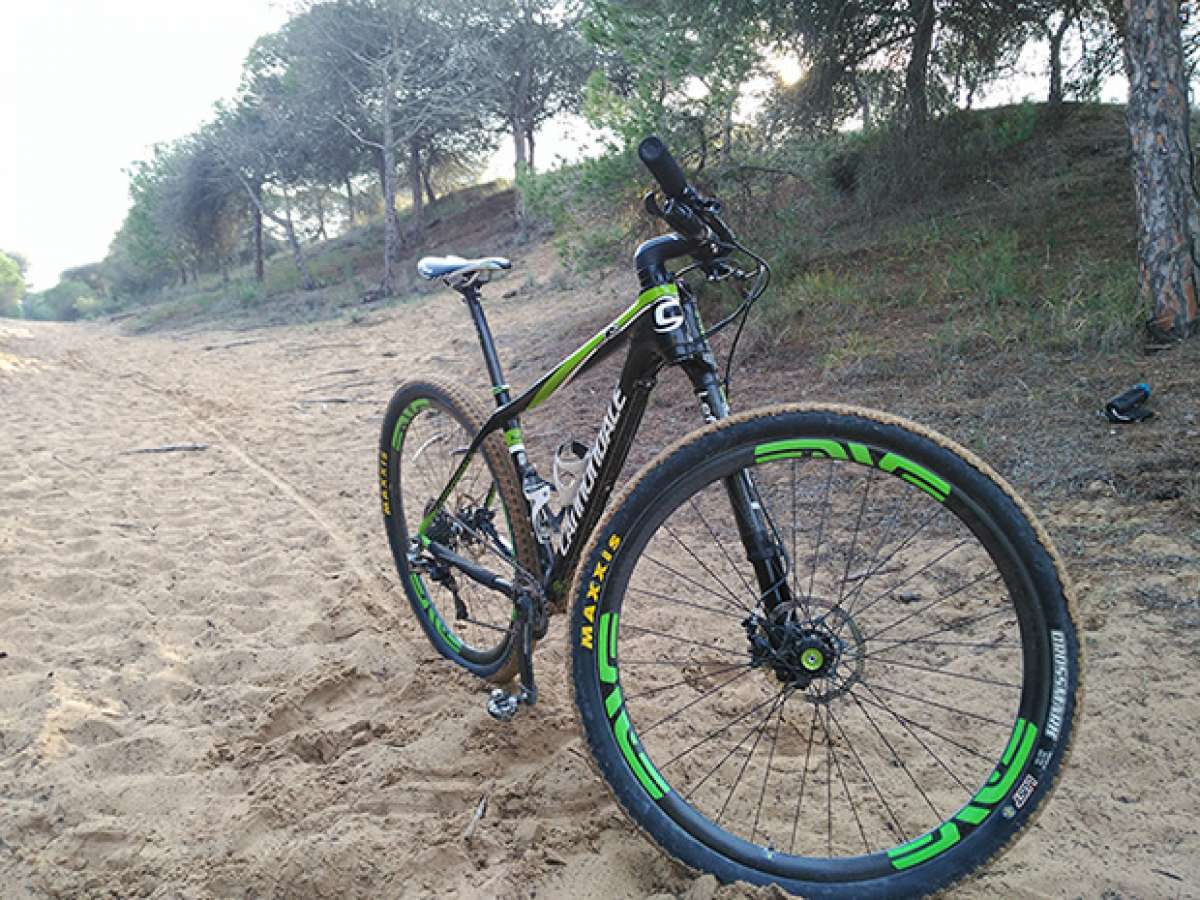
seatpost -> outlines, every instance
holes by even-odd
[[[478,335],[488,373],[491,379],[496,406],[500,407],[510,402],[510,386],[505,382],[492,334],[482,307],[478,283],[472,282],[459,289],[470,313]]]

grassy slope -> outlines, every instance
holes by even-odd
[[[741,359],[761,381],[812,385],[815,394],[860,400],[930,420],[978,449],[1034,492],[1074,491],[1100,480],[1134,500],[1175,499],[1193,529],[1200,514],[1200,485],[1189,461],[1196,459],[1196,346],[1151,359],[1140,355],[1144,314],[1136,298],[1131,180],[1122,111],[1118,107],[1069,106],[1060,112],[1026,106],[963,115],[942,137],[907,160],[880,141],[850,141],[858,186],[849,193],[828,186],[829,153],[776,180],[717,184],[746,242],[765,248],[777,271],[775,286],[755,311]],[[210,283],[166,296],[125,323],[131,330],[199,325],[216,319],[246,327],[325,318],[362,319],[362,296],[377,283],[380,231],[374,224],[312,249],[320,291],[296,291],[296,273],[285,253],[270,260],[266,285],[255,285],[244,269],[228,284]],[[491,185],[447,197],[429,210],[429,227],[402,263],[401,300],[422,289],[412,270],[417,256],[435,252],[545,254],[540,238],[560,249],[590,245],[588,231],[521,236],[512,224],[513,194]],[[1147,378],[1161,396],[1164,420],[1177,412],[1182,432],[1165,439],[1156,425],[1121,431],[1130,437],[1100,460],[1076,427],[1081,421],[1104,430],[1092,416],[1106,397]],[[593,286],[601,278],[628,292],[627,246],[607,272],[577,272],[560,275],[561,286]],[[590,209],[586,225],[608,237],[633,220],[628,209],[612,209],[615,228]],[[567,334],[546,353],[547,365],[584,335]]]

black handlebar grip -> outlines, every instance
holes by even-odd
[[[687,180],[682,170],[661,139],[651,135],[641,142],[638,153],[641,160],[658,182],[666,196],[673,199],[682,199],[687,188]]]

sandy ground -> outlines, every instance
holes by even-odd
[[[446,291],[406,306],[314,325],[128,337],[105,325],[0,324],[0,778],[0,895],[23,896],[209,896],[712,897],[713,886],[672,864],[627,824],[586,762],[566,683],[561,620],[539,654],[543,701],[508,727],[487,718],[484,689],[434,656],[409,613],[387,552],[375,492],[375,445],[383,408],[395,384],[410,373],[475,371],[473,337],[463,310]],[[1136,587],[1200,591],[1195,562],[1200,536],[1137,534],[1136,517],[1101,489],[1047,507],[1050,530],[1133,525],[1139,553],[1157,563],[1119,572],[1089,566],[1087,542],[1075,542],[1067,558],[1081,585],[1089,661],[1085,714],[1064,784],[1034,829],[1001,861],[956,897],[1200,897],[1200,802],[1194,773],[1200,696],[1195,638],[1131,602]],[[527,349],[511,380],[522,385],[621,304],[615,296],[556,295],[552,305],[500,299],[491,308],[503,346]],[[598,421],[608,392],[604,378],[572,388],[574,417],[530,419],[529,438],[552,444],[576,421]],[[694,411],[663,402],[651,419],[662,436],[694,423]],[[205,445],[205,450],[147,454],[131,451],[181,444]],[[724,887],[721,898],[775,894]],[[652,434],[633,459],[646,459],[657,441]],[[763,391],[774,400],[788,394],[782,382]]]

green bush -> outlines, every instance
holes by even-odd
[[[107,304],[96,296],[92,288],[83,282],[66,280],[45,291],[28,295],[24,302],[25,316],[31,319],[67,321],[94,317],[101,314],[107,310]]]

